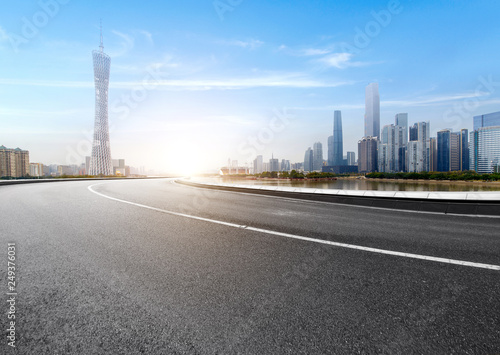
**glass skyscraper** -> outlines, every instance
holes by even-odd
[[[333,164],[331,165],[337,166],[344,165],[343,156],[343,143],[342,122],[341,111],[334,111],[334,118],[333,141]]]
[[[500,112],[494,112],[492,113],[475,116],[473,118],[473,127],[474,131],[477,131],[478,129],[483,127],[500,126]]]
[[[500,124],[499,126],[483,127],[480,128],[476,131],[470,133],[470,168],[479,173],[489,173],[498,172],[500,168]]]
[[[365,89],[365,124],[364,137],[380,137],[380,99],[379,94],[378,83],[370,83]]]

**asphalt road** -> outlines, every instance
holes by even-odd
[[[3,338],[0,344],[0,354],[237,354],[500,354],[500,271],[493,268],[500,266],[500,219],[465,217],[382,210],[193,188],[176,184],[168,180],[86,181],[0,186],[0,250]],[[10,241],[16,245],[16,348],[8,347],[7,245]],[[470,266],[350,248],[344,244],[446,259],[471,262]],[[338,245],[319,243],[315,240],[342,243]]]

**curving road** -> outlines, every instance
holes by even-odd
[[[421,214],[410,212],[381,210],[316,202],[192,188],[166,180],[80,181],[0,186],[0,255],[3,301],[1,325],[7,330],[7,242],[16,243],[17,290],[16,307],[16,349],[9,348],[5,335],[0,353],[37,354],[235,354],[326,354],[374,354],[491,354],[500,353],[500,219]]]

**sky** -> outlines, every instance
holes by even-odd
[[[381,103],[381,127],[393,123],[396,113],[408,113],[409,124],[429,120],[433,137],[439,129],[472,129],[472,116],[500,110],[500,21],[500,3],[494,0],[460,1],[292,1],[271,0],[93,1],[62,0],[20,1],[3,0],[0,13],[0,145],[30,150],[30,162],[49,164],[81,164],[90,153],[94,119],[94,97],[92,51],[99,48],[101,18],[105,52],[111,57],[109,108],[111,152],[114,159],[125,159],[127,165],[165,172],[188,173],[217,170],[230,160],[238,160],[239,165],[251,164],[256,155],[301,162],[307,148],[321,141],[326,160],[328,136],[332,135],[334,110],[342,110],[344,150],[357,152],[357,142],[364,134],[364,96],[366,84],[378,81]]]

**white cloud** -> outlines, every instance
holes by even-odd
[[[150,44],[154,44],[153,37],[152,39],[152,34],[149,32],[145,30],[139,30],[138,32],[143,35]]]
[[[7,32],[0,26],[0,42],[9,40],[10,38]]]
[[[352,61],[353,55],[352,53],[335,53],[325,56],[318,61],[328,66],[333,67],[340,69],[344,69],[350,67],[359,67],[369,65],[372,63],[364,62],[358,62]]]
[[[446,95],[442,96],[426,97],[417,98],[412,100],[396,100],[382,101],[381,105],[392,107],[393,106],[435,106],[445,104],[456,101],[468,99],[472,99],[477,98],[482,104],[486,104],[495,103],[499,100],[488,100],[482,99],[486,96],[488,96],[491,94],[485,92],[478,95],[475,93],[466,93]]]
[[[252,50],[257,48],[263,45],[265,43],[261,41],[254,39],[244,41],[240,40],[221,41],[217,42],[225,45],[236,46]]]
[[[321,49],[309,48],[301,51],[301,54],[305,56],[314,56],[323,55],[327,54],[331,52],[331,50],[325,49]]]
[[[121,48],[119,50],[110,52],[110,56],[114,57],[118,57],[123,55],[127,53],[134,48],[135,40],[135,38],[126,34],[120,32],[112,29],[112,33],[121,38],[122,40],[120,44]]]

